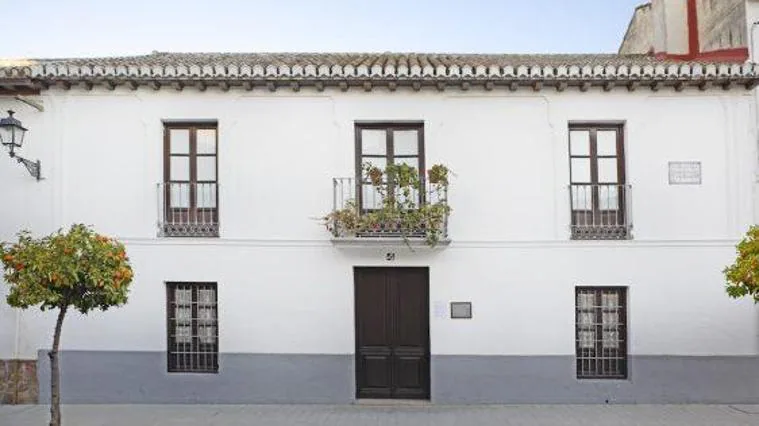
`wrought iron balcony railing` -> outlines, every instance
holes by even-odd
[[[169,182],[157,184],[158,202],[158,235],[164,237],[219,237],[218,186],[216,182],[207,183],[183,182]]]
[[[571,217],[571,238],[577,240],[622,240],[631,238],[632,222],[632,186],[623,184],[572,184],[569,186]]]
[[[447,185],[428,183],[421,184],[419,189],[412,189],[405,193],[401,188],[394,188],[385,184],[378,187],[368,183],[357,184],[355,178],[333,178],[333,212],[328,218],[328,227],[335,238],[389,238],[430,239],[431,235],[435,241],[444,242],[448,241],[448,224]],[[393,197],[393,209],[388,209],[386,201],[389,197]],[[396,208],[401,204],[406,208]]]

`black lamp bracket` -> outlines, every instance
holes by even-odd
[[[11,158],[15,158],[17,162],[23,164],[32,177],[36,178],[37,182],[42,179],[41,174],[41,164],[40,160],[33,161],[29,160],[17,155],[13,152],[10,153]]]

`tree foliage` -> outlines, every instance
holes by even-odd
[[[61,231],[35,240],[28,231],[20,232],[17,243],[0,245],[0,255],[5,271],[4,280],[11,286],[7,301],[12,307],[27,308],[38,305],[43,310],[70,306],[84,314],[96,308],[103,310],[126,303],[129,284],[134,276],[123,244],[106,236],[99,235],[86,225],[72,225],[68,232]]]
[[[740,298],[748,296],[752,297],[755,303],[759,303],[759,226],[752,226],[742,240],[737,246],[737,256],[735,262],[731,265],[725,268],[723,272],[727,281],[726,291],[731,298]]]
[[[9,284],[10,290],[7,301],[10,306],[25,309],[38,305],[42,310],[59,309],[54,332],[52,349],[49,353],[51,365],[51,426],[61,426],[60,399],[60,376],[58,360],[58,352],[63,321],[68,309],[73,308],[85,315],[93,309],[105,310],[126,303],[129,285],[134,276],[123,244],[106,236],[100,235],[85,225],[78,224],[73,226],[66,232],[60,231],[46,237],[36,239],[27,231],[20,232],[17,243],[0,245],[0,259],[3,265],[5,281]]]

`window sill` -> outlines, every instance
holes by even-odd
[[[595,378],[581,378],[575,377],[575,379],[578,383],[597,384],[617,382],[632,382],[631,377],[623,378],[603,378],[599,377]]]

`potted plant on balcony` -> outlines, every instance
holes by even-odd
[[[409,245],[409,238],[418,237],[424,238],[427,244],[432,247],[438,245],[445,236],[448,215],[452,212],[447,199],[450,171],[445,165],[435,164],[428,172],[426,186],[417,169],[406,164],[389,165],[385,170],[367,164],[362,168],[364,181],[369,183],[381,203],[373,208],[362,210],[354,198],[345,201],[341,208],[337,208],[322,219],[329,232],[339,238],[360,237],[399,236]]]
[[[435,185],[442,186],[446,186],[450,183],[448,179],[450,174],[450,170],[446,166],[439,164],[434,164],[428,172],[428,180],[430,184]]]

